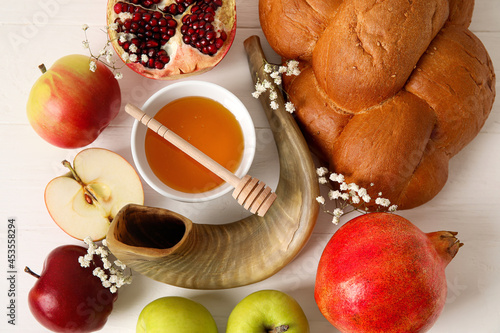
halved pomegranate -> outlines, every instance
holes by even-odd
[[[175,79],[195,74],[200,74],[213,68],[219,63],[230,49],[236,32],[236,9],[235,0],[108,0],[107,19],[110,38],[115,51],[120,57],[131,69],[140,74],[153,79]]]

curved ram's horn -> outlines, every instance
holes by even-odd
[[[264,217],[253,215],[238,221],[222,225],[197,224],[182,216],[166,209],[132,205],[125,206],[114,219],[107,235],[108,247],[115,256],[134,270],[153,279],[169,284],[185,288],[214,289],[242,286],[262,280],[274,274],[291,261],[302,249],[310,237],[319,211],[319,206],[315,199],[319,192],[314,165],[307,144],[291,115],[282,108],[284,104],[281,95],[279,102],[281,107],[277,110],[270,110],[269,105],[268,93],[264,93],[261,97],[278,149],[280,166],[280,177],[276,191],[277,199]],[[263,72],[264,56],[257,36],[252,36],[244,42],[248,54],[251,72],[261,78],[268,74]]]

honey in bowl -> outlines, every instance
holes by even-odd
[[[159,110],[154,117],[158,121],[233,173],[238,169],[242,159],[244,148],[244,139],[242,130],[235,116],[220,103],[209,98],[197,96],[189,96],[172,101]],[[171,188],[186,193],[202,193],[213,189],[223,184],[223,180],[148,128],[145,139],[145,152],[148,163],[154,174],[165,184]]]

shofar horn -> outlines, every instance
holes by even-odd
[[[293,259],[308,241],[315,224],[319,209],[316,198],[319,194],[319,188],[311,155],[307,145],[298,127],[290,114],[282,108],[284,104],[281,95],[279,102],[281,107],[277,110],[270,110],[268,92],[260,96],[278,148],[280,167],[280,176],[276,191],[277,199],[264,217],[253,215],[238,221],[222,225],[196,224],[183,216],[169,210],[135,205],[127,205],[117,214],[110,227],[107,237],[108,247],[115,256],[132,269],[155,280],[180,287],[202,289],[218,289],[236,287],[258,282],[276,273]],[[265,60],[258,36],[251,36],[244,43],[249,58],[250,68],[254,81],[267,75],[263,70]]]

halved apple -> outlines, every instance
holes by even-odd
[[[98,148],[88,148],[78,153],[74,159],[73,166],[67,161],[62,162],[71,170],[68,174],[55,178],[48,183],[45,190],[45,202],[50,215],[59,227],[69,235],[80,240],[90,237],[95,241],[103,239],[107,233],[110,223],[121,208],[129,203],[144,204],[144,193],[141,181],[135,170],[128,161],[118,154],[106,149]]]

